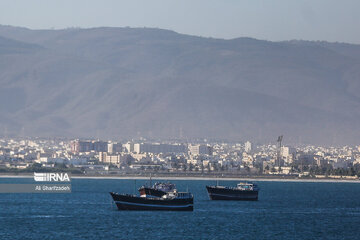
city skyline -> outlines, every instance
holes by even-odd
[[[137,140],[120,142],[97,140],[82,140],[74,139],[70,140],[10,139],[0,139],[0,173],[21,173],[45,171],[56,169],[77,174],[93,175],[132,174],[156,173],[164,176],[181,175],[191,173],[203,177],[208,175],[212,176],[221,173],[227,176],[247,176],[268,177],[274,175],[281,175],[290,178],[298,177],[351,179],[356,180],[360,173],[360,146],[326,147],[308,145],[295,147],[288,144],[255,144],[249,141],[234,143],[201,143],[197,142],[185,143],[180,141],[164,142],[155,142],[147,140]]]

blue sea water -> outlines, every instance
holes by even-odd
[[[95,179],[72,179],[72,194],[0,194],[0,239],[154,239],[360,239],[360,184],[356,183],[292,182],[257,182],[260,188],[259,201],[255,202],[235,201],[209,201],[206,190],[205,185],[214,185],[215,181],[195,180],[183,180],[173,181],[179,190],[189,189],[194,195],[194,212],[158,212],[118,211],[111,201],[109,192],[134,193],[135,180]],[[1,178],[0,183],[26,183],[32,179],[7,179]],[[236,181],[220,181],[224,185],[236,185]],[[136,186],[139,187],[147,181],[136,179]]]

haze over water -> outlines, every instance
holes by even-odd
[[[258,202],[210,201],[204,185],[214,185],[215,181],[203,181],[183,180],[173,181],[180,191],[188,188],[194,195],[194,212],[164,212],[118,211],[111,203],[109,192],[114,191],[133,194],[135,190],[134,180],[120,180],[72,179],[72,194],[0,194],[0,239],[7,239],[124,239],[230,239],[358,239],[358,225],[360,221],[360,184],[354,183],[292,182],[257,182],[261,188]],[[15,179],[1,179],[1,183],[22,183],[31,182],[31,179]],[[235,186],[236,181],[219,181],[222,185]],[[145,180],[136,180],[136,189],[144,184]]]

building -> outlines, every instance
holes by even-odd
[[[242,163],[247,166],[249,167],[253,167],[253,157],[245,152],[242,155]]]
[[[120,154],[109,154],[105,152],[99,152],[99,162],[104,163],[116,165],[120,164],[120,160],[121,158]]]
[[[247,141],[246,143],[245,141],[245,151],[246,153],[250,153],[252,149],[252,145],[251,142]]]
[[[113,143],[112,148],[112,153],[118,153],[123,152],[123,147],[121,143]]]
[[[107,152],[109,153],[113,153],[113,145],[115,145],[111,142],[108,142],[107,148]]]
[[[294,159],[296,154],[296,150],[295,148],[282,146],[281,149],[281,156],[284,160],[285,162],[289,163],[293,162]]]
[[[125,147],[126,152],[130,152],[128,153],[134,152],[134,143],[129,142],[123,145],[124,149]]]
[[[91,150],[94,150],[96,152],[107,152],[108,150],[108,144],[107,142],[99,141],[95,141],[91,143],[93,143],[93,149]]]
[[[93,149],[93,145],[92,142],[88,141],[85,141],[75,140],[71,142],[71,151],[74,153],[85,152],[89,152]]]
[[[186,148],[184,145],[180,144],[169,144],[151,143],[138,143],[134,144],[134,152],[137,153],[153,153],[157,154],[162,153],[184,153],[186,152]]]
[[[99,141],[85,141],[75,140],[71,142],[71,150],[73,153],[86,152],[94,151],[97,152],[107,152],[108,150],[108,144],[107,142]]]
[[[196,155],[212,155],[212,152],[213,150],[211,146],[196,144],[198,145],[190,145],[188,146],[189,152],[190,154],[195,156]]]

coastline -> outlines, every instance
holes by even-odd
[[[152,179],[155,180],[200,180],[209,181],[213,180],[228,181],[242,181],[265,182],[318,182],[341,183],[360,183],[360,180],[356,179],[334,179],[326,178],[328,179],[306,178],[283,178],[257,177],[251,176],[253,177],[227,177],[205,176],[153,176]],[[148,180],[150,176],[136,176],[132,175],[126,176],[110,176],[112,175],[106,176],[76,175],[72,175],[71,178],[74,179],[97,179],[101,180],[108,179],[116,180],[117,179],[144,180]],[[23,174],[19,175],[3,174],[5,175],[0,175],[0,179],[3,178],[33,178],[33,174]]]

